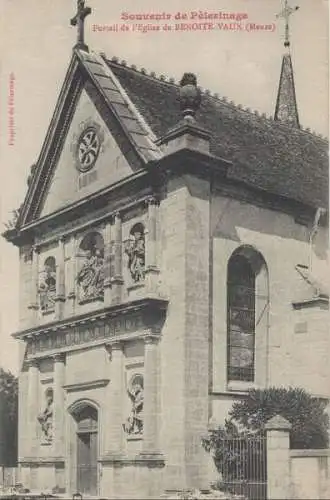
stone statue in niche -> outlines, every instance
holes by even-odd
[[[128,256],[128,267],[130,271],[131,276],[134,282],[139,282],[144,280],[145,274],[145,244],[144,229],[142,224],[136,224],[132,229],[130,233],[130,239],[126,243],[125,248],[125,252]]]
[[[42,429],[43,437],[45,443],[51,443],[53,436],[52,430],[53,431],[53,388],[48,388],[46,392],[46,406],[43,412],[40,413],[37,417]]]
[[[42,272],[39,284],[39,288],[40,308],[42,312],[53,311],[55,307],[56,283],[56,265],[54,257],[50,257],[46,259],[43,272]]]
[[[127,391],[131,401],[132,406],[131,411],[126,421],[123,425],[123,428],[126,433],[130,435],[137,435],[142,434],[143,430],[143,401],[144,403],[143,379],[142,375],[137,374],[133,376],[129,387]]]
[[[77,276],[77,281],[80,289],[80,293],[79,295],[81,300],[103,296],[104,290],[104,261],[101,250],[94,248],[87,251],[83,265]]]

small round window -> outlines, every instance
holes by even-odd
[[[91,169],[94,165],[97,159],[100,149],[100,140],[97,132],[94,127],[89,127],[83,131],[78,141],[77,150],[78,162],[78,167],[81,172],[86,172]]]

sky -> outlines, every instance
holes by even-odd
[[[199,85],[246,107],[273,115],[274,111],[283,50],[284,26],[276,17],[283,7],[282,0],[165,0],[120,1],[120,7],[110,0],[90,0],[85,4],[92,8],[92,14],[86,19],[85,38],[91,50],[106,53],[108,58],[115,56],[137,66],[179,80],[184,72],[189,71],[197,75]],[[37,160],[70,61],[72,48],[76,40],[76,29],[70,26],[70,19],[76,11],[76,0],[0,0],[1,13],[0,40],[0,106],[1,232],[5,229],[3,225],[10,216],[10,211],[20,205],[26,193],[26,182],[30,167]],[[328,0],[290,0],[290,5],[300,7],[290,18],[291,48],[295,77],[297,101],[301,125],[328,137]],[[18,250],[1,238],[0,249],[1,294],[0,298],[1,340],[0,365],[17,373],[17,343],[9,335],[18,329]],[[175,31],[175,23],[206,22],[195,17],[192,21],[191,12],[211,14],[228,12],[247,14],[240,31],[219,29],[187,31]],[[168,21],[123,21],[124,15],[148,14],[171,15]],[[92,25],[116,25],[129,24],[126,31],[96,31]],[[133,24],[159,24],[160,31],[133,31]],[[246,23],[275,26],[273,30],[245,30]],[[186,14],[187,19],[179,21],[175,19],[179,13]],[[172,26],[171,30],[162,29],[166,23]],[[15,132],[14,140],[10,140],[10,130]]]

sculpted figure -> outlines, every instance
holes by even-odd
[[[52,439],[53,410],[53,389],[48,389],[46,393],[46,406],[44,411],[37,416],[38,420],[41,425],[41,427],[45,441],[51,443]]]
[[[143,232],[138,229],[133,232],[132,237],[127,243],[125,251],[128,256],[128,267],[130,271],[132,278],[135,282],[143,281],[145,274],[145,241]]]
[[[101,253],[100,249],[94,249],[88,251],[86,255],[84,263],[81,269],[78,274],[77,279],[78,283],[80,287],[81,295],[81,299],[103,295],[104,273],[104,260]]]
[[[52,310],[55,306],[55,301],[54,301],[56,293],[56,274],[55,265],[54,267],[45,263],[44,271],[43,271],[39,285],[40,307],[42,311]]]
[[[128,393],[128,394],[132,402],[131,412],[123,426],[124,431],[128,434],[141,434],[143,430],[143,402],[144,398],[142,385],[139,381],[135,381]]]

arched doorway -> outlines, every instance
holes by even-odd
[[[76,432],[76,465],[77,475],[76,477],[77,491],[82,494],[97,495],[97,488],[98,476],[97,469],[98,447],[98,413],[96,409],[89,405],[85,405],[74,415],[77,423]]]

